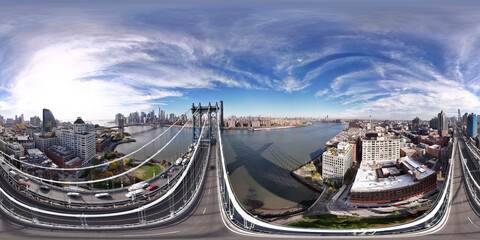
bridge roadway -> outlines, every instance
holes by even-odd
[[[75,239],[249,239],[256,238],[260,239],[297,238],[312,239],[314,236],[273,235],[255,234],[245,233],[232,227],[223,216],[219,205],[217,177],[216,171],[212,170],[207,172],[205,181],[201,191],[200,199],[191,213],[186,215],[182,218],[165,226],[155,227],[147,227],[142,229],[132,230],[88,231],[72,231],[41,229],[34,227],[29,227],[13,222],[2,214],[0,222],[0,239],[64,239],[68,238]],[[444,226],[438,230],[427,230],[426,232],[405,234],[401,235],[380,236],[376,238],[402,239],[409,238],[416,238],[436,240],[443,239],[480,239],[480,217],[470,204],[464,183],[460,160],[459,151],[456,151],[454,167],[453,189],[451,207]],[[213,149],[209,161],[209,165],[216,165],[215,155]],[[354,238],[375,238],[375,236],[358,236]],[[338,237],[323,237],[327,238],[342,239]],[[343,239],[350,239],[353,237],[344,237]]]
[[[36,207],[40,209],[65,213],[72,213],[77,214],[88,213],[93,214],[110,213],[137,208],[149,202],[140,203],[123,208],[97,209],[69,208],[62,207],[38,201],[29,197],[27,197],[22,193],[18,192],[10,183],[6,182],[5,178],[0,177],[0,186],[11,195],[18,200],[30,206]],[[93,218],[87,219],[87,224],[94,225],[130,224],[139,222],[139,216],[137,212],[132,214],[126,215],[113,219],[106,220],[105,218]],[[147,221],[161,218],[170,215],[169,206],[169,201],[162,201],[161,203],[152,208],[150,208],[146,215],[146,219]],[[80,225],[80,219],[46,216],[38,215],[38,221],[46,221],[59,224],[65,224]],[[175,195],[174,199],[175,205],[175,210],[184,205],[183,204],[183,195]],[[207,154],[207,148],[200,147],[198,159],[205,159]],[[193,186],[194,180],[190,177],[193,171],[190,171],[187,175],[186,181],[188,182],[187,186]],[[191,166],[195,168],[195,172],[199,172],[201,166],[200,161],[195,161],[192,163],[198,163]],[[26,215],[31,217],[31,213],[23,210],[15,209],[18,214],[21,210]],[[186,200],[192,195],[192,191],[186,191]],[[2,238],[0,233],[0,240]]]

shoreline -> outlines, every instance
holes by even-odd
[[[287,126],[268,127],[260,127],[256,128],[250,127],[225,127],[221,129],[223,130],[248,130],[253,132],[256,131],[263,131],[278,130],[282,130],[295,128],[311,126],[314,124],[310,125],[305,125]]]

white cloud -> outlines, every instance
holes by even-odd
[[[325,89],[318,91],[315,95],[316,98],[323,96],[329,93],[331,91],[328,89]]]

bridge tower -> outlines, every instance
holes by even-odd
[[[217,114],[219,110],[218,102],[213,107],[210,102],[207,106],[202,106],[200,102],[198,106],[192,103],[192,110],[191,108],[193,119],[192,128],[192,141],[195,142],[200,138],[200,136],[204,122],[202,121],[207,121],[206,126],[204,127],[208,127],[208,139],[200,139],[203,140],[208,141],[212,143],[216,143],[217,121]],[[205,119],[202,117],[205,116]]]

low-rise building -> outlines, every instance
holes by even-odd
[[[75,157],[75,155],[72,150],[66,149],[68,148],[61,146],[56,145],[49,147],[46,152],[47,157],[51,159],[55,164],[62,168],[76,167],[81,165],[81,163],[77,165],[74,166],[67,164],[69,161]]]
[[[111,142],[112,141],[112,137],[107,135],[96,139],[95,146],[97,152],[101,152],[105,150],[105,148],[107,148]]]
[[[45,152],[48,147],[55,145],[60,145],[60,141],[58,137],[51,133],[46,133],[44,134],[40,133],[36,133],[32,136],[34,136],[35,147],[42,151],[43,152]]]
[[[387,203],[401,201],[436,189],[437,177],[434,171],[421,164],[407,156],[397,160],[369,161],[362,162],[358,171],[354,182],[351,189],[350,202],[355,203]]]

